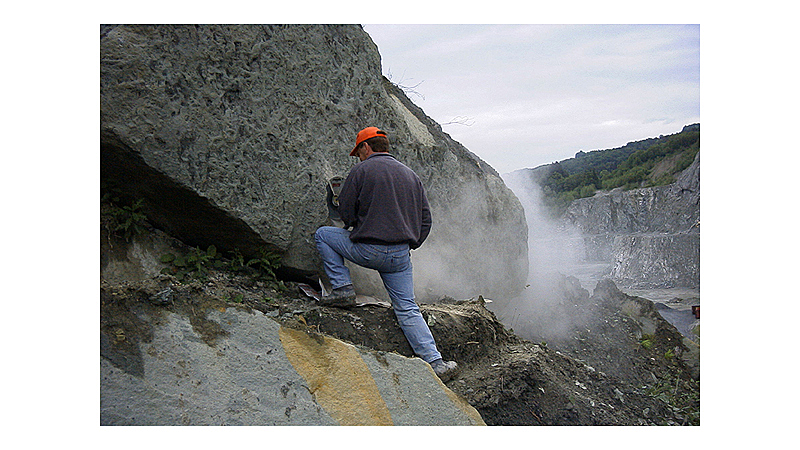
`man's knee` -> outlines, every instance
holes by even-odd
[[[326,241],[326,237],[328,233],[327,227],[328,228],[333,228],[331,227],[324,226],[317,229],[314,235],[315,241],[317,243],[321,243]]]
[[[419,307],[413,299],[411,300],[400,301],[393,299],[392,305],[395,313],[401,316],[414,316],[421,315],[421,311]]]

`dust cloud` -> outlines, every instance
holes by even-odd
[[[538,185],[529,180],[525,172],[504,175],[502,182],[515,193],[524,210],[527,227],[527,247],[520,242],[520,233],[524,233],[525,225],[501,227],[494,226],[485,218],[495,216],[503,224],[518,215],[517,205],[503,204],[503,198],[486,197],[486,185],[466,183],[434,212],[434,226],[430,236],[421,248],[412,252],[416,300],[421,303],[433,303],[446,296],[461,300],[482,296],[493,301],[486,306],[507,326],[524,339],[554,341],[568,338],[576,326],[590,319],[581,309],[575,307],[576,299],[588,299],[589,293],[586,289],[596,287],[579,274],[587,268],[583,236],[578,229],[550,218],[544,205],[542,193]],[[382,283],[375,272],[351,266],[356,288],[380,298],[386,297]],[[517,297],[499,294],[514,287],[527,285]]]
[[[582,234],[577,228],[550,217],[544,203],[541,188],[529,178],[527,171],[518,171],[503,175],[503,180],[519,199],[523,206],[528,227],[529,274],[526,287],[520,296],[509,301],[495,303],[489,307],[506,326],[511,328],[521,337],[532,340],[557,340],[566,339],[577,324],[586,322],[589,318],[582,317],[583,313],[573,307],[576,298],[589,298],[588,288],[595,289],[590,279],[576,274],[586,271],[586,251]],[[564,314],[568,309],[572,313]]]
[[[526,224],[520,219],[518,202],[506,190],[499,178],[484,181],[464,183],[459,189],[446,192],[447,198],[431,206],[434,224],[429,238],[420,249],[412,252],[417,300],[423,303],[434,302],[445,296],[461,299],[476,298],[479,294],[489,298],[506,297],[516,294],[524,283],[528,264],[525,240]],[[498,183],[496,187],[486,185],[492,182]]]

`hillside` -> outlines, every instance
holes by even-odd
[[[560,215],[573,200],[592,196],[599,190],[609,190],[620,187],[626,190],[642,187],[649,187],[666,185],[674,182],[677,175],[692,163],[700,147],[700,124],[686,125],[680,133],[632,142],[618,148],[577,153],[576,157],[531,169],[523,169],[533,182],[542,186],[545,202],[554,215]]]

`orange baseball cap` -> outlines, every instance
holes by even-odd
[[[355,147],[353,149],[350,154],[350,156],[355,156],[356,150],[361,143],[371,138],[378,136],[382,136],[386,137],[386,132],[383,131],[376,127],[367,127],[359,132],[357,135]]]

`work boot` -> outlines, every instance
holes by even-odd
[[[444,382],[448,381],[456,374],[458,370],[458,364],[454,361],[444,361],[440,358],[430,363],[436,375]]]
[[[351,284],[333,289],[329,295],[323,296],[320,300],[320,304],[324,306],[345,307],[350,307],[355,306],[355,302],[356,294]]]

